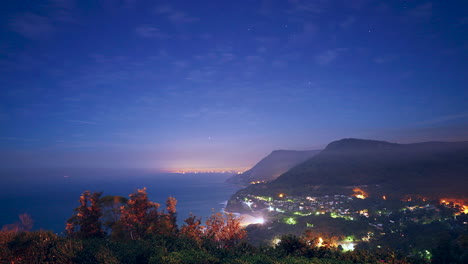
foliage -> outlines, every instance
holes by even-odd
[[[29,231],[32,229],[34,222],[30,215],[26,213],[25,213],[18,216],[20,221],[12,224],[10,224],[3,226],[1,230],[4,231],[12,231],[16,232],[23,231]]]
[[[102,215],[101,208],[99,204],[101,193],[90,193],[89,191],[85,191],[80,197],[79,202],[80,202],[80,206],[74,210],[77,212],[67,221],[66,230],[67,235],[79,237],[83,238],[100,237],[104,237],[104,232],[102,228],[101,221],[100,219]]]
[[[120,226],[116,225],[121,215],[121,207],[127,204],[128,200],[127,198],[120,196],[107,195],[99,199],[99,203],[103,213],[102,218],[103,228],[105,229],[106,233],[110,233],[112,231],[116,231]]]
[[[137,190],[135,194],[129,194],[130,198],[127,204],[121,207],[121,216],[120,220],[126,230],[130,235],[131,239],[133,240],[141,238],[144,234],[155,230],[155,226],[157,226],[159,222],[159,218],[158,209],[160,205],[157,203],[152,202],[147,198],[146,188]]]
[[[396,238],[386,237],[387,241],[378,240],[365,243],[354,251],[342,252],[335,243],[339,238],[332,233],[322,232],[323,229],[308,231],[301,235],[287,235],[281,236],[276,246],[254,246],[246,241],[246,230],[241,228],[239,219],[230,214],[215,214],[208,218],[204,226],[199,218],[191,216],[185,220],[185,224],[179,229],[176,224],[176,207],[177,201],[173,198],[168,198],[165,211],[158,211],[160,205],[149,201],[144,188],[131,195],[127,201],[124,197],[108,196],[101,197],[101,193],[84,192],[80,199],[80,205],[67,225],[73,227],[66,237],[45,231],[28,232],[32,219],[23,215],[20,219],[22,228],[4,228],[0,233],[0,263],[48,263],[52,264],[85,263],[127,264],[138,263],[219,263],[242,264],[252,263],[263,264],[271,263],[300,264],[304,263],[327,264],[374,263],[428,263],[430,256],[433,263],[466,263],[468,256],[467,251],[468,241],[466,231],[461,233],[447,230],[443,224],[428,224],[422,228],[409,225],[414,231],[406,234],[417,239],[417,234],[431,232],[443,240],[427,241],[428,250],[423,252],[417,251],[411,253],[386,247]],[[112,223],[106,233],[102,231],[103,218]],[[417,249],[405,240],[401,240],[403,246]]]
[[[241,228],[239,219],[238,219],[232,214],[227,213],[226,217],[220,213],[216,213],[211,216],[206,222],[205,237],[217,243],[221,247],[231,247],[235,245],[239,242],[246,237],[246,231]]]
[[[180,231],[180,235],[186,237],[190,239],[192,239],[198,243],[201,243],[202,235],[204,231],[204,227],[201,224],[201,220],[196,218],[196,216],[191,215],[190,217],[184,220],[185,224],[182,227]]]

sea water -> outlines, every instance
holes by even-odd
[[[177,209],[178,225],[183,224],[183,220],[192,214],[205,219],[212,214],[223,210],[226,201],[239,188],[224,182],[231,174],[213,173],[180,174],[172,173],[162,173],[145,169],[0,169],[0,227],[18,221],[18,214],[29,213],[34,221],[34,229],[44,229],[60,233],[64,230],[67,219],[73,215],[73,209],[79,206],[78,200],[81,193],[86,190],[100,192],[104,195],[118,195],[126,197],[137,190],[146,187],[149,199],[161,204],[161,209],[165,208],[165,201],[168,196],[173,196],[178,200]]]

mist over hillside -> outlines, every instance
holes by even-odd
[[[262,182],[275,180],[279,176],[295,166],[301,163],[318,154],[320,150],[299,151],[293,150],[275,150],[267,156],[260,161],[250,169],[241,174],[235,175],[227,180],[228,183],[239,184],[243,185],[258,181]]]
[[[292,168],[271,182],[260,186],[251,186],[244,191],[251,192],[272,192],[278,190],[294,193],[298,193],[314,191],[341,192],[350,192],[352,186],[363,186],[372,192],[386,193],[390,192],[395,195],[417,195],[466,197],[466,177],[468,173],[468,142],[428,142],[409,144],[399,144],[382,141],[355,139],[343,139],[338,141],[331,142],[323,151],[304,162]]]

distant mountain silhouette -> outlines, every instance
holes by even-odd
[[[263,159],[250,169],[239,175],[235,175],[227,180],[227,182],[237,184],[241,184],[243,185],[248,184],[254,181],[271,181],[273,180],[293,167],[307,160],[320,152],[320,150],[301,151],[291,150],[275,150]]]
[[[347,186],[370,185],[381,186],[387,191],[391,191],[402,194],[441,195],[468,196],[466,185],[468,178],[468,142],[429,142],[410,144],[398,144],[381,141],[354,139],[344,139],[330,143],[321,153],[294,167],[266,186],[268,189],[285,188],[292,190],[306,186]]]

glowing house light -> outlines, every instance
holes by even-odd
[[[263,224],[265,223],[265,219],[262,217],[255,217],[248,215],[244,215],[242,221],[241,226],[247,226],[253,224]]]
[[[344,252],[345,251],[353,251],[355,247],[355,244],[353,243],[341,243],[343,244],[339,244],[342,246]]]
[[[361,199],[366,199],[368,196],[366,192],[364,192],[361,188],[357,188],[357,187],[353,189],[354,195],[356,198]]]
[[[324,240],[322,239],[324,238],[320,237],[318,239],[317,247],[322,247],[323,245]]]

